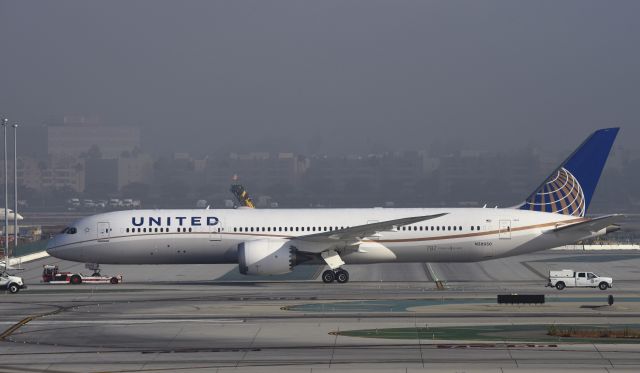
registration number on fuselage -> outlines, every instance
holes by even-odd
[[[492,246],[493,244],[493,242],[489,241],[477,241],[473,243],[475,244],[473,245],[478,246]]]

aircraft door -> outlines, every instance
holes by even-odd
[[[511,220],[500,220],[499,223],[499,239],[511,239]]]
[[[223,229],[222,225],[219,221],[218,224],[209,226],[209,241],[221,241],[221,233]]]
[[[110,237],[110,231],[111,231],[109,222],[98,222],[97,225],[97,234],[98,242],[108,242]]]

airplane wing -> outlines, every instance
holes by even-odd
[[[563,225],[555,228],[552,232],[566,232],[570,231],[575,232],[582,232],[587,233],[596,232],[602,229],[613,225],[623,219],[625,215],[617,214],[613,214],[594,218],[589,220]]]
[[[379,232],[388,231],[393,231],[396,227],[415,223],[426,220],[434,219],[448,214],[446,213],[440,213],[438,214],[403,218],[378,222],[350,227],[342,229],[302,236],[295,237],[294,240],[306,242],[325,243],[334,243],[337,241],[346,241],[357,242],[366,237],[372,236]]]

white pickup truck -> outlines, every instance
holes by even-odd
[[[6,273],[0,273],[0,289],[4,289],[8,290],[12,294],[18,293],[20,289],[25,289],[26,287],[21,277],[16,276],[12,276]]]
[[[611,277],[601,277],[592,272],[577,272],[573,270],[565,269],[557,271],[550,271],[547,286],[554,287],[559,290],[562,290],[566,287],[597,287],[602,290],[605,290],[612,287],[612,283],[613,281]]]

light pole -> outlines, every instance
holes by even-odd
[[[7,151],[7,142],[6,131],[8,123],[8,119],[4,118],[2,123],[4,138],[4,184],[5,200],[4,223],[4,232],[5,238],[4,242],[5,262],[5,269],[9,269],[9,256],[8,233],[8,188]]]
[[[16,256],[16,252],[17,250],[19,233],[18,226],[18,190],[17,167],[17,132],[18,124],[13,124],[14,132],[14,246],[13,255]]]

